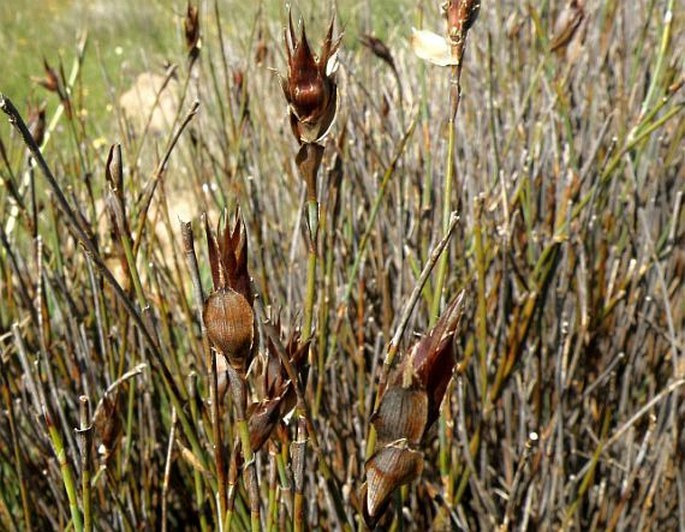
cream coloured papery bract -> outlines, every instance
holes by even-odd
[[[450,45],[446,38],[431,31],[427,30],[418,30],[412,27],[412,34],[410,38],[410,44],[415,54],[422,59],[439,66],[453,66],[457,64],[457,58],[452,55]]]

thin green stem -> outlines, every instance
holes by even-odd
[[[309,338],[313,333],[313,315],[316,298],[316,283],[317,257],[319,205],[315,198],[307,201],[307,211],[309,228],[309,238],[310,240],[308,252],[307,269],[306,288],[304,305],[303,328],[303,338]],[[320,373],[324,368],[319,368]]]
[[[92,518],[91,474],[90,466],[91,456],[91,430],[90,423],[89,402],[86,396],[79,397],[80,425],[78,432],[80,440],[79,444],[81,455],[81,472],[82,494],[84,525],[84,531],[89,532],[93,531]]]
[[[250,440],[249,429],[246,418],[246,403],[247,399],[246,390],[246,384],[244,380],[229,363],[227,368],[236,416],[236,427],[240,441],[240,446],[244,461],[244,479],[248,492],[250,508],[250,523],[252,532],[257,532],[261,530],[260,517],[259,488],[258,489],[255,459]]]
[[[417,118],[414,118],[401,141],[399,146],[391,163],[386,170],[381,181],[371,212],[357,251],[355,257],[353,264],[349,272],[342,298],[339,305],[338,317],[332,331],[328,352],[327,359],[333,356],[337,347],[338,331],[342,321],[346,314],[342,311],[347,303],[351,294],[352,289],[355,284],[355,280],[369,240],[374,227],[376,218],[385,195],[388,184],[396,169],[399,159],[404,152],[406,145],[414,130],[417,122]]]
[[[447,163],[445,178],[443,197],[443,231],[445,231],[449,225],[449,220],[451,209],[451,199],[453,175],[453,159],[455,140],[455,122],[453,117],[449,122],[449,129]],[[445,252],[442,256],[439,262],[435,289],[433,293],[433,305],[432,303],[429,324],[429,328],[433,327],[437,321],[440,311],[442,299],[442,293],[446,278],[449,254]]]
[[[83,532],[83,523],[81,513],[78,504],[77,494],[73,474],[66,456],[66,451],[63,444],[62,436],[52,422],[49,414],[45,411],[45,419],[48,429],[49,435],[62,475],[63,480],[69,503],[70,510],[72,518],[72,523],[76,532]]]
[[[477,325],[478,351],[480,367],[479,375],[481,396],[483,400],[483,406],[484,408],[487,396],[487,315],[486,292],[486,261],[483,244],[483,233],[481,229],[482,209],[482,201],[476,200],[477,204],[475,208],[476,214],[476,218],[474,226],[474,250],[476,263],[477,277]]]
[[[666,11],[664,15],[664,20],[662,36],[654,70],[649,88],[641,107],[641,115],[645,114],[650,107],[658,86],[661,81],[664,63],[671,39],[671,33],[673,17],[674,0],[669,0]]]

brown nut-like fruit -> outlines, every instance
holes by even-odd
[[[232,366],[238,371],[242,373],[246,371],[250,356],[254,337],[254,316],[252,308],[245,297],[231,289],[219,289],[210,295],[205,302],[203,316],[208,336],[214,347],[225,355]]]

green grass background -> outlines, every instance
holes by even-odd
[[[187,3],[183,1],[144,2],[129,0],[108,1],[50,0],[9,0],[0,4],[0,90],[20,105],[48,100],[48,112],[57,104],[56,99],[48,97],[44,90],[31,81],[31,76],[40,77],[43,73],[43,57],[56,69],[62,63],[67,76],[75,55],[76,45],[84,31],[88,31],[88,47],[82,71],[84,106],[100,124],[108,116],[105,72],[119,89],[126,89],[142,70],[161,71],[163,63],[177,61],[185,54],[182,30],[182,22]],[[360,1],[344,0],[335,2],[341,25],[346,29],[345,45],[348,49],[357,46],[358,27],[384,38],[396,36],[411,27],[418,11],[409,8],[409,1],[371,0]],[[220,2],[224,38],[233,42],[241,42],[247,48],[256,17],[261,13],[266,21],[286,20],[286,3],[280,0],[253,2],[226,0]],[[313,1],[292,2],[294,14],[301,14],[310,24],[314,33],[323,31],[320,14],[321,4]],[[203,2],[202,33],[215,31],[213,2]]]

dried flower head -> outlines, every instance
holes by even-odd
[[[215,290],[230,288],[242,295],[252,304],[251,281],[247,267],[248,251],[247,235],[239,211],[236,211],[232,225],[228,220],[218,239],[209,227],[205,216],[205,226],[209,247],[209,255],[213,281]]]
[[[61,89],[61,84],[59,75],[55,69],[51,67],[44,57],[43,62],[45,77],[31,77],[32,81],[40,85],[49,91],[59,93]]]
[[[458,33],[464,35],[471,27],[478,17],[480,10],[480,0],[449,0],[445,8],[448,25],[448,32],[450,36],[454,36]]]
[[[184,29],[186,46],[191,62],[195,60],[199,54],[201,46],[200,35],[199,10],[197,6],[195,6],[188,2],[186,13],[184,20]]]
[[[272,323],[268,321],[264,323],[264,331],[266,339],[266,362],[263,369],[262,380],[264,399],[252,405],[248,418],[248,422],[252,447],[255,451],[262,447],[285,416],[295,407],[296,395],[292,382],[284,366],[283,360],[287,359],[298,378],[303,378],[302,372],[304,368],[310,342],[306,341],[302,342],[299,332],[291,333],[285,346],[281,338],[281,322],[277,320]]]
[[[480,10],[480,0],[450,0],[442,5],[447,21],[447,38],[431,31],[412,29],[412,34],[410,38],[410,44],[413,50],[418,57],[439,66],[460,66],[464,52],[467,33],[477,18]]]
[[[427,335],[414,345],[405,359],[399,373],[395,378],[395,383],[426,390],[428,397],[428,417],[426,425],[426,431],[437,418],[442,400],[452,376],[456,361],[454,338],[457,331],[462,313],[462,305],[464,292],[461,292],[445,310],[435,326]]]
[[[120,414],[121,407],[120,396],[118,391],[111,395],[104,394],[98,404],[93,415],[93,426],[95,430],[98,454],[106,461],[111,455],[113,451],[120,441],[122,434],[122,426]]]
[[[385,62],[395,71],[396,68],[392,53],[387,45],[381,40],[369,34],[362,34],[359,39],[362,45],[366,47],[377,57]]]
[[[310,143],[319,141],[326,135],[335,118],[337,106],[337,87],[334,75],[337,68],[337,53],[341,38],[333,39],[334,20],[332,20],[322,46],[321,53],[318,59],[313,55],[307,39],[304,24],[302,22],[301,39],[297,41],[291,15],[288,28],[285,33],[285,41],[288,64],[287,77],[281,79],[282,88],[290,109],[290,120],[293,133],[299,143]]]
[[[217,350],[223,354],[234,369],[244,376],[250,361],[254,336],[254,314],[252,308],[252,294],[250,284],[250,278],[247,268],[247,240],[243,223],[238,212],[232,227],[227,223],[219,241],[211,230],[205,216],[205,227],[209,248],[210,263],[215,291],[205,301],[203,316],[209,339]]]
[[[430,333],[414,345],[390,381],[390,385],[384,392],[378,407],[371,417],[377,436],[378,451],[366,462],[366,494],[362,493],[364,518],[369,526],[373,527],[384,511],[394,489],[417,478],[423,468],[423,458],[417,449],[427,430],[437,418],[440,406],[455,365],[454,339],[462,312],[463,291],[461,292],[444,312]]]

